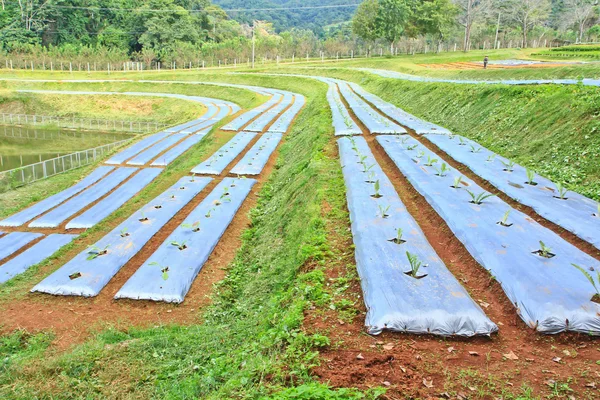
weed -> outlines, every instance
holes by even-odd
[[[535,172],[529,169],[526,169],[526,173],[527,179],[526,183],[530,185],[536,185],[538,184],[534,181],[535,177]]]
[[[194,232],[199,232],[200,230],[200,221],[196,221],[190,224],[188,222],[181,225],[183,228],[188,228],[192,230]]]
[[[485,199],[489,198],[494,196],[495,195],[490,193],[484,192],[480,192],[482,193],[476,194],[474,193],[469,190],[467,190],[467,191],[471,197],[472,198],[471,203],[478,205],[482,204]]]
[[[162,279],[166,281],[169,277],[168,273],[169,271],[169,267],[167,266],[163,266],[159,263],[157,262],[150,262],[149,265],[152,266],[158,266],[161,270],[162,275]]]
[[[374,186],[375,194],[371,196],[373,197],[376,198],[381,198],[382,196],[380,193],[380,181],[378,180],[376,180],[374,184]]]
[[[387,214],[387,211],[390,209],[390,205],[389,205],[385,207],[381,205],[378,205],[379,209],[379,216],[382,218],[386,218],[390,215]]]
[[[451,169],[447,167],[446,163],[441,163],[443,164],[439,167],[441,168],[435,168],[436,171],[438,176],[442,177],[446,176],[447,172]]]
[[[438,159],[434,158],[433,158],[430,156],[427,157],[427,163],[426,161],[425,165],[430,167],[437,163]]]
[[[171,241],[171,245],[176,247],[180,250],[183,250],[187,248],[187,241],[180,242],[176,241]]]
[[[87,260],[91,260],[95,259],[100,256],[108,253],[108,249],[111,245],[107,245],[103,248],[100,248],[94,245],[93,244],[88,252],[88,255]]]
[[[571,265],[579,270],[588,280],[591,284],[595,290],[596,293],[594,297],[600,297],[600,289],[599,291],[600,283],[600,271],[596,270],[595,269],[596,275],[596,280],[592,277],[593,276],[582,267],[576,264],[572,263]],[[593,266],[589,269],[594,272],[594,270]]]
[[[565,188],[560,182],[556,184],[556,187],[558,191],[558,196],[553,196],[556,198],[558,198],[562,200],[567,200],[566,194],[568,193],[568,190],[569,189]]]
[[[420,268],[426,266],[419,260],[418,256],[407,251],[406,255],[408,259],[410,267],[411,270],[406,274],[415,278],[420,278],[425,276],[418,277],[420,276],[417,275]]]
[[[511,172],[514,170],[514,166],[517,164],[513,161],[509,160],[506,162],[502,160],[501,161],[504,166],[505,166],[504,171]]]
[[[508,218],[511,211],[511,209],[508,209],[504,214],[499,223],[500,223],[500,225],[507,227],[513,225],[508,223]]]
[[[456,189],[460,189],[461,187],[462,182],[463,184],[462,178],[464,177],[460,176],[457,176],[456,178],[455,176],[452,187]]]

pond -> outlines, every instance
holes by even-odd
[[[133,134],[97,132],[93,131],[59,130],[22,127],[16,126],[0,126],[0,172],[32,164],[63,155],[128,139],[134,136]]]

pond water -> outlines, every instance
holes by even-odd
[[[112,143],[127,139],[136,136],[131,134],[87,131],[42,129],[13,126],[0,126],[0,172],[35,163],[63,155]]]

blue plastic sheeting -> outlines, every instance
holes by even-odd
[[[110,280],[168,221],[197,195],[213,179],[205,177],[196,179],[192,182],[190,177],[183,177],[177,183],[143,207],[105,236],[95,244],[96,248],[102,250],[106,249],[107,253],[90,260],[90,251],[95,251],[94,247],[83,251],[62,267],[49,276],[32,289],[32,292],[41,292],[58,295],[75,295],[89,297],[96,296]]]
[[[206,125],[213,123],[211,119],[218,115],[220,108],[212,104],[207,105],[207,111],[199,118],[179,126],[181,128],[173,132],[186,133],[193,133],[206,128],[205,124]]]
[[[305,104],[305,100],[304,96],[295,93],[294,98],[294,102],[291,107],[282,114],[269,128],[268,132],[276,132],[285,133],[289,128],[293,120],[300,111]]]
[[[335,130],[335,136],[356,135],[362,134],[361,130],[351,117],[348,111],[342,101],[338,91],[337,90],[335,84],[331,83],[330,82],[327,94],[327,99],[329,103],[332,114],[332,124]]]
[[[55,207],[64,201],[82,191],[89,186],[95,183],[114,169],[114,167],[100,166],[77,184],[31,206],[20,212],[0,221],[0,226],[16,227],[24,224],[41,214]]]
[[[397,107],[366,91],[358,85],[352,83],[351,86],[354,90],[357,93],[376,107],[380,111],[397,122],[413,130],[418,134],[426,134],[430,133],[439,134],[452,134],[449,130],[445,128],[421,119]]]
[[[243,179],[225,178],[185,220],[184,224],[193,224],[199,222],[199,231],[195,231],[189,227],[181,225],[175,230],[134,274],[116,294],[115,298],[141,299],[179,303],[183,302],[184,298],[195,279],[249,193],[256,181],[252,179]],[[174,243],[185,244],[187,248],[180,250]]]
[[[46,214],[38,218],[29,224],[28,227],[45,228],[51,228],[58,227],[62,222],[105,195],[138,170],[135,168],[126,167],[116,169],[116,170],[91,187],[62,204]]]
[[[163,140],[155,144],[149,148],[138,155],[134,158],[127,162],[128,165],[141,166],[146,164],[155,158],[161,153],[173,146],[187,136],[186,134],[181,134],[177,133],[169,136]]]
[[[448,79],[425,77],[412,75],[393,71],[367,68],[354,68],[387,78],[399,79],[403,80],[420,82],[439,83],[468,84],[493,84],[516,85],[558,84],[563,85],[570,85],[581,84],[585,86],[600,86],[600,79],[583,79],[580,81],[576,79],[533,79],[511,80],[472,80]]]
[[[261,114],[265,112],[276,104],[281,99],[281,95],[277,93],[274,93],[271,98],[261,105],[253,109],[246,112],[229,123],[220,129],[222,130],[237,131],[247,124],[253,119],[257,117]]]
[[[240,132],[234,136],[231,140],[224,145],[213,155],[208,159],[191,170],[192,173],[199,174],[208,174],[217,175],[221,174],[224,170],[245,148],[254,138],[257,134],[248,132]]]
[[[38,233],[24,232],[14,232],[0,238],[0,260],[1,260],[11,255],[32,241],[44,235]]]
[[[166,132],[161,132],[145,138],[120,152],[115,155],[105,162],[107,164],[112,164],[116,165],[121,164],[163,139],[170,134]]]
[[[407,133],[405,129],[381,115],[372,108],[363,100],[351,90],[349,85],[345,82],[341,81],[337,81],[340,92],[345,99],[355,115],[357,116],[372,134],[400,134]]]
[[[566,195],[566,200],[560,199],[556,185],[551,181],[543,177],[536,175],[534,179],[535,185],[528,184],[526,168],[516,164],[511,167],[512,172],[506,171],[509,160],[499,156],[475,142],[465,138],[433,135],[426,137],[454,159],[468,166],[472,171],[515,200],[534,209],[538,214],[571,232],[600,249],[600,218],[598,214],[598,203],[578,193],[569,191]]]
[[[91,228],[120,207],[137,193],[143,189],[164,170],[157,168],[147,168],[140,171],[112,193],[92,207],[66,224],[66,229],[84,229]]]
[[[249,131],[258,132],[263,132],[268,124],[270,123],[281,113],[292,104],[293,100],[293,95],[289,92],[284,92],[283,95],[277,93],[277,96],[282,100],[270,109],[266,111],[262,114],[243,130]]]
[[[267,163],[271,155],[277,147],[282,137],[282,133],[271,132],[267,132],[260,137],[259,139],[246,154],[230,172],[230,173],[240,175],[256,175],[260,174]]]
[[[151,163],[151,166],[166,166],[194,145],[198,143],[203,139],[207,132],[206,131],[201,133],[191,135],[186,139],[182,142],[156,159],[155,161]]]
[[[459,189],[452,188],[457,171],[451,171],[441,178],[434,167],[427,167],[427,157],[438,160],[434,165],[439,169],[444,160],[411,138],[404,144],[396,136],[381,136],[377,140],[402,173],[447,223],[449,227],[476,260],[498,281],[526,324],[542,333],[554,334],[564,331],[577,331],[596,335],[600,334],[600,304],[590,301],[596,291],[586,277],[571,265],[576,264],[584,268],[600,268],[599,262],[567,242],[557,234],[543,227],[524,214],[514,209],[497,197],[486,198],[481,205],[473,204],[468,189],[475,195],[486,192],[469,179],[463,178]],[[540,240],[556,255],[551,258],[542,257],[537,251],[541,249]],[[507,223],[513,225],[506,227],[499,223],[505,213],[510,210]]]
[[[78,235],[60,234],[51,234],[25,251],[3,265],[0,266],[0,284],[5,282],[22,273],[32,266],[41,262],[52,255],[62,247],[72,241]]]
[[[220,105],[218,108],[218,112],[215,116],[189,128],[182,130],[181,133],[198,133],[199,131],[208,130],[219,121],[228,116],[230,112],[230,108],[224,105]],[[237,112],[238,106],[235,112]]]
[[[488,335],[498,330],[485,314],[448,270],[428,242],[420,228],[408,212],[398,196],[392,184],[376,162],[364,138],[343,138],[338,140],[355,248],[355,258],[367,309],[366,325],[370,334],[380,334],[384,329],[415,334],[432,334],[446,336],[461,336]],[[427,266],[420,269],[417,275],[425,277],[417,279],[405,274],[411,270],[406,252],[416,255]],[[397,229],[402,229],[404,243],[398,244],[390,240],[397,237]],[[375,198],[374,184],[378,180],[380,185],[379,198]],[[369,168],[368,173],[359,161],[360,157],[367,157],[364,161]],[[381,215],[381,207],[389,208],[384,219]]]

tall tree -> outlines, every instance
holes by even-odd
[[[412,15],[411,2],[410,0],[380,0],[379,2],[380,6],[376,20],[379,36],[387,40],[390,44],[390,53],[394,53],[394,44],[402,35]]]
[[[380,6],[378,0],[364,0],[359,6],[352,20],[352,32],[368,43],[370,52],[371,45],[379,36],[377,21]]]
[[[598,0],[565,0],[565,16],[568,23],[576,26],[577,30],[577,42],[582,42],[584,30],[588,22],[591,21],[595,14],[595,10],[598,3]]]
[[[465,28],[463,47],[464,45],[464,51],[468,51],[470,47],[471,35],[473,24],[484,19],[492,4],[492,0],[453,0],[459,9],[459,15],[458,22]]]
[[[510,18],[522,29],[522,46],[526,47],[528,43],[528,33],[531,28],[545,21],[547,21],[550,14],[551,8],[550,0],[509,0],[505,2],[505,9]]]

